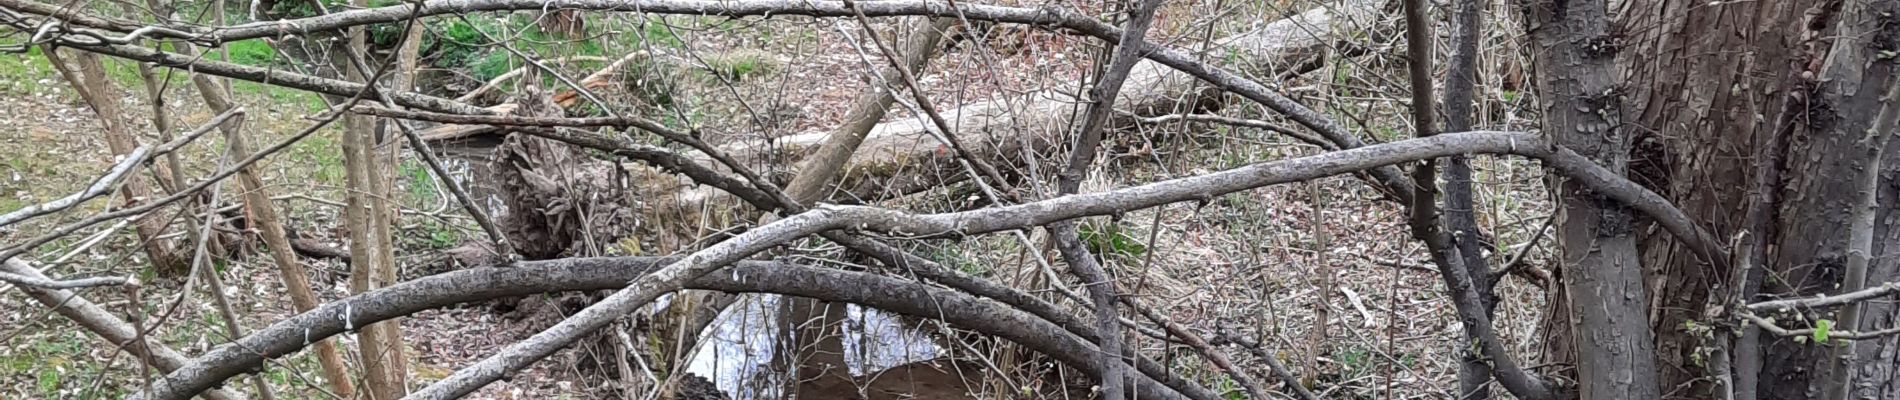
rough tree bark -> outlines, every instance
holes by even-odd
[[[343,117],[344,130],[342,143],[347,185],[344,214],[352,262],[349,283],[351,293],[362,293],[394,283],[394,244],[390,229],[392,214],[389,198],[387,158],[380,153],[374,118],[350,113]],[[400,359],[402,339],[398,320],[390,320],[363,327],[359,341],[360,359],[364,369],[365,393],[373,400],[394,400],[406,394],[404,359]],[[344,49],[331,49],[332,64],[353,82],[364,82],[371,72],[352,67]],[[364,54],[365,32],[360,28],[353,28],[340,45],[355,49],[356,54]]]
[[[1832,294],[1856,290],[1867,281],[1888,282],[1900,278],[1893,270],[1875,271],[1865,267],[1871,243],[1856,240],[1892,242],[1892,238],[1874,238],[1872,222],[1895,217],[1893,202],[1869,210],[1866,203],[1880,179],[1883,149],[1869,147],[1887,143],[1893,124],[1887,89],[1894,84],[1894,51],[1900,51],[1900,28],[1891,21],[1893,13],[1900,12],[1900,2],[1885,0],[1846,0],[1820,7],[1834,7],[1829,45],[1808,108],[1806,131],[1797,130],[1786,155],[1787,195],[1783,197],[1779,243],[1770,271],[1786,278],[1784,286],[1771,283],[1771,294]],[[1783,339],[1769,343],[1762,384],[1767,398],[1889,398],[1900,394],[1891,388],[1892,382],[1845,376],[1829,376],[1829,371],[1868,373],[1870,379],[1893,368],[1897,360],[1891,350],[1877,349],[1893,342],[1861,346],[1870,352],[1857,355],[1853,346],[1832,357],[1830,347],[1846,345],[1839,341],[1802,343]],[[1883,318],[1858,318],[1862,307],[1851,306],[1832,310],[1809,310],[1807,321],[1869,322]],[[1861,331],[1892,327],[1888,318],[1882,326],[1844,324],[1835,329]],[[1847,381],[1856,379],[1869,386],[1850,392]]]
[[[1558,237],[1564,281],[1560,295],[1567,295],[1570,324],[1574,331],[1579,392],[1582,399],[1648,399],[1662,396],[1655,364],[1653,333],[1648,322],[1649,304],[1636,245],[1638,235],[1626,207],[1572,180],[1557,178],[1551,184],[1559,208]],[[1579,152],[1619,175],[1627,175],[1633,127],[1624,124],[1624,95],[1619,91],[1615,63],[1620,44],[1610,22],[1608,2],[1599,0],[1529,2],[1524,8],[1533,42],[1538,94],[1543,102],[1544,131],[1556,142]]]
[[[1652,233],[1653,220],[1633,219],[1641,257],[1616,259],[1626,266],[1610,276],[1625,285],[1639,260],[1650,305],[1646,311],[1631,310],[1632,298],[1579,290],[1591,285],[1583,267],[1562,271],[1569,287],[1569,309],[1586,322],[1605,305],[1623,305],[1611,313],[1611,323],[1648,316],[1656,354],[1653,369],[1642,370],[1673,398],[1797,399],[1821,396],[1826,380],[1828,346],[1784,338],[1766,338],[1730,319],[1736,304],[1776,296],[1834,293],[1842,287],[1849,235],[1843,233],[1857,197],[1856,182],[1873,172],[1883,174],[1871,247],[1875,261],[1895,247],[1893,165],[1843,155],[1864,153],[1864,132],[1876,122],[1892,56],[1870,56],[1896,48],[1892,23],[1867,24],[1892,9],[1891,1],[1809,2],[1776,0],[1711,4],[1634,0],[1609,30],[1561,25],[1556,17],[1578,18],[1573,0],[1568,14],[1531,14],[1531,33],[1544,45],[1573,43],[1590,59],[1540,59],[1539,81],[1553,87],[1601,79],[1564,71],[1570,60],[1597,62],[1612,52],[1616,60],[1614,75],[1627,80],[1569,92],[1544,90],[1540,95],[1551,104],[1546,131],[1587,140],[1578,130],[1603,132],[1597,118],[1565,119],[1568,110],[1607,110],[1609,131],[1625,137],[1596,143],[1629,145],[1601,155],[1629,159],[1629,176],[1670,198],[1707,231],[1748,244],[1736,260],[1713,260],[1674,236]],[[1894,396],[1895,339],[1890,337],[1859,344],[1855,395],[1880,398]],[[1608,337],[1581,330],[1555,336],[1575,335],[1575,349],[1556,342],[1557,357],[1580,356],[1585,388],[1620,385],[1587,377],[1592,372],[1613,370],[1591,367],[1592,346]],[[1893,307],[1873,302],[1858,326],[1838,326],[1833,329],[1861,331],[1894,326]],[[1785,315],[1776,320],[1790,328],[1809,328],[1814,321],[1836,318],[1830,310],[1809,310],[1800,319]],[[1868,282],[1895,280],[1894,261],[1877,261],[1866,270]],[[1566,211],[1589,199],[1566,190]],[[1597,325],[1601,332],[1634,335],[1618,325]],[[1566,220],[1565,233],[1584,233],[1575,220]],[[1622,248],[1622,240],[1589,242],[1601,251],[1607,243]],[[1642,351],[1642,344],[1624,340],[1623,351]],[[1708,368],[1701,361],[1732,346]]]

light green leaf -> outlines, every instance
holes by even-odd
[[[1821,319],[1816,322],[1816,327],[1813,334],[1814,341],[1818,343],[1828,343],[1833,321],[1826,319]]]

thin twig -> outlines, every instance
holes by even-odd
[[[1879,285],[1851,292],[1832,295],[1824,295],[1804,298],[1776,300],[1759,302],[1747,305],[1746,309],[1753,312],[1761,313],[1802,308],[1818,308],[1839,306],[1858,303],[1877,298],[1889,296],[1900,293],[1900,282],[1888,282]]]
[[[1738,314],[1744,319],[1756,326],[1773,335],[1784,337],[1816,337],[1820,330],[1814,328],[1792,329],[1781,327],[1772,321],[1748,312]],[[1873,331],[1829,330],[1825,337],[1830,340],[1840,340],[1853,341],[1875,339],[1900,333],[1900,326]]]

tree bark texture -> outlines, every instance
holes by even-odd
[[[1650,311],[1631,213],[1623,206],[1570,179],[1552,181],[1559,209],[1558,240],[1570,318],[1577,359],[1576,369],[1581,399],[1658,399],[1662,394],[1656,375],[1654,336],[1647,321]],[[1619,92],[1615,64],[1619,43],[1610,25],[1608,2],[1600,0],[1533,1],[1524,8],[1530,27],[1540,100],[1544,101],[1544,131],[1552,140],[1585,155],[1619,176],[1627,175],[1632,130],[1624,124],[1624,96]]]
[[[1643,312],[1613,317],[1647,316],[1653,334],[1657,385],[1673,398],[1708,398],[1719,388],[1704,364],[1713,346],[1709,330],[1692,328],[1709,322],[1735,291],[1776,297],[1836,293],[1842,285],[1848,225],[1855,182],[1869,172],[1887,174],[1880,185],[1869,282],[1894,280],[1896,263],[1883,255],[1896,244],[1893,163],[1875,164],[1851,156],[1878,112],[1890,59],[1866,59],[1866,53],[1896,48],[1886,26],[1849,35],[1842,23],[1890,9],[1889,2],[1874,2],[1849,16],[1840,2],[1763,1],[1708,4],[1633,0],[1617,19],[1618,25],[1601,36],[1580,35],[1577,29],[1557,28],[1533,17],[1532,35],[1568,36],[1583,47],[1597,46],[1615,53],[1618,81],[1599,88],[1619,93],[1622,124],[1611,124],[1629,140],[1629,147],[1606,155],[1627,157],[1630,178],[1669,198],[1706,230],[1724,239],[1762,237],[1768,249],[1758,271],[1728,271],[1671,235],[1655,233],[1651,219],[1631,220],[1641,257],[1613,259],[1643,274],[1649,307]],[[1752,334],[1735,341],[1731,376],[1735,398],[1795,399],[1821,396],[1828,346],[1782,338],[1762,338],[1759,345]],[[1859,344],[1856,395],[1878,398],[1894,396],[1895,340],[1884,338]],[[1567,104],[1606,97],[1547,90],[1540,95],[1551,104],[1547,131],[1559,133],[1593,128],[1561,119]],[[1595,306],[1629,301],[1577,290],[1595,277],[1564,270],[1572,312],[1584,313]],[[1574,349],[1557,342],[1555,352],[1583,358],[1579,371],[1585,374],[1605,369],[1587,367],[1591,344],[1605,338],[1587,331],[1552,333],[1575,336]],[[1767,226],[1750,228],[1743,217],[1756,192],[1778,191],[1780,204],[1768,204]],[[1834,329],[1857,330],[1894,326],[1892,305],[1877,301],[1867,306],[1861,326]],[[1559,83],[1583,79],[1581,75],[1541,67],[1563,64],[1563,59],[1540,60],[1539,81]],[[1812,321],[1836,318],[1830,310],[1776,319],[1790,328],[1809,328]],[[1758,166],[1785,172],[1776,182],[1759,181]],[[1714,335],[1737,334],[1732,321],[1714,321]],[[1857,62],[1837,61],[1847,49],[1862,56]],[[1785,151],[1766,153],[1777,140],[1788,141]],[[1616,240],[1588,242],[1600,252]],[[1583,153],[1589,142],[1564,142]]]
[[[347,187],[344,214],[352,262],[349,283],[351,293],[362,293],[394,283],[394,245],[389,226],[393,221],[390,212],[386,157],[380,154],[374,117],[351,114],[342,117],[344,130],[342,141]],[[404,361],[400,359],[402,342],[398,319],[393,319],[361,328],[358,345],[364,371],[364,392],[371,400],[395,400],[406,394]],[[331,49],[332,63],[353,82],[364,82],[371,71],[359,71],[351,66],[344,49]],[[360,50],[364,48],[364,33],[358,28],[352,30],[344,45]]]

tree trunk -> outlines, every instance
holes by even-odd
[[[392,223],[386,162],[389,158],[380,154],[374,119],[360,114],[348,114],[342,117],[344,128],[342,144],[345,162],[347,191],[346,197],[345,224],[349,234],[351,259],[350,289],[352,293],[361,293],[394,283],[393,236],[389,230]],[[359,349],[364,371],[364,391],[371,400],[394,400],[406,394],[405,372],[399,320],[389,320],[361,328]],[[352,68],[345,49],[333,49],[332,64],[353,82],[367,82],[371,72]],[[357,54],[364,54],[364,33],[361,28],[353,28],[344,44]]]
[[[110,153],[115,156],[123,156],[138,147],[138,138],[127,125],[123,109],[123,92],[106,76],[102,60],[95,54],[87,52],[75,52],[70,64],[60,57],[56,49],[48,47],[45,55],[55,68],[71,83],[71,87],[99,117]],[[182,276],[188,266],[188,259],[168,240],[159,238],[167,228],[166,212],[148,214],[135,224],[135,229],[155,271],[161,276]],[[126,207],[136,206],[147,199],[154,198],[155,192],[144,176],[136,173],[126,178],[123,193]],[[167,172],[159,169],[154,176],[166,176]]]
[[[1559,209],[1558,238],[1564,292],[1569,295],[1570,318],[1576,349],[1579,392],[1582,399],[1650,399],[1661,397],[1656,374],[1653,335],[1647,322],[1648,302],[1630,213],[1620,204],[1575,182],[1559,179],[1554,188]],[[1616,91],[1615,44],[1608,17],[1608,3],[1600,0],[1534,2],[1525,9],[1533,40],[1539,93],[1545,104],[1543,130],[1555,140],[1617,173],[1627,173],[1632,130],[1622,124],[1624,98]]]
[[[1895,280],[1891,268],[1874,275],[1866,267],[1873,225],[1869,218],[1892,217],[1893,203],[1869,210],[1866,197],[1879,184],[1880,148],[1893,133],[1887,89],[1894,84],[1892,52],[1900,49],[1895,39],[1900,30],[1890,22],[1892,13],[1900,11],[1900,0],[1847,0],[1826,6],[1837,7],[1827,36],[1832,40],[1807,109],[1811,118],[1803,129],[1797,128],[1788,150],[1788,195],[1781,211],[1779,252],[1770,271],[1786,278],[1786,286],[1776,288],[1776,294],[1835,294],[1859,289],[1866,281],[1885,282]],[[1859,369],[1854,365],[1890,369],[1896,359],[1875,354],[1856,360],[1854,343],[1838,341],[1820,342],[1769,341],[1768,357],[1787,357],[1768,362],[1763,383],[1772,388],[1771,398],[1861,398],[1847,395],[1850,376],[1830,376],[1830,370],[1845,373]],[[1838,330],[1864,331],[1874,326],[1857,324],[1859,305],[1850,305],[1832,310],[1818,310],[1797,321],[1839,321]],[[1886,399],[1900,393],[1870,389],[1858,393]],[[1839,346],[1847,346],[1835,356],[1829,355]],[[1888,211],[1878,217],[1876,210]]]
[[[1845,233],[1861,179],[1883,166],[1866,157],[1865,133],[1876,121],[1891,59],[1871,55],[1896,48],[1892,34],[1876,24],[1840,25],[1892,11],[1892,1],[1856,8],[1840,4],[1774,0],[1711,4],[1632,0],[1616,28],[1592,37],[1575,28],[1548,24],[1554,16],[1533,14],[1531,31],[1544,46],[1566,37],[1585,48],[1615,53],[1620,81],[1600,88],[1621,94],[1620,118],[1631,126],[1611,126],[1629,137],[1629,148],[1598,155],[1627,157],[1630,177],[1667,197],[1717,237],[1763,241],[1762,270],[1717,270],[1716,263],[1642,219],[1632,221],[1641,259],[1619,258],[1624,267],[1612,270],[1626,286],[1592,285],[1587,267],[1563,270],[1570,306],[1580,323],[1574,332],[1551,332],[1554,356],[1577,356],[1585,397],[1601,397],[1603,385],[1619,385],[1590,377],[1594,373],[1621,370],[1591,363],[1606,332],[1624,332],[1602,324],[1647,319],[1654,337],[1655,367],[1656,385],[1672,398],[1814,398],[1826,391],[1829,346],[1785,338],[1734,336],[1731,373],[1706,369],[1714,337],[1750,331],[1726,320],[1710,321],[1729,307],[1731,298],[1757,302],[1756,290],[1780,297],[1840,292],[1849,236]],[[1895,339],[1883,338],[1856,347],[1854,398],[1894,397]],[[1897,263],[1881,254],[1897,243],[1893,207],[1898,197],[1889,175],[1879,189],[1872,244],[1874,262],[1865,270],[1867,282],[1893,281]],[[1546,131],[1564,137],[1593,127],[1564,119],[1569,110],[1598,109],[1570,106],[1577,101],[1612,97],[1546,90],[1539,95],[1550,104]],[[1563,228],[1567,264],[1576,260],[1574,251],[1605,251],[1624,238],[1578,242],[1579,221],[1567,215]],[[1868,330],[1894,326],[1894,307],[1875,302],[1865,308],[1858,326],[1837,326],[1834,330]],[[1563,70],[1565,60],[1540,57],[1540,81],[1553,85],[1589,79]],[[1765,204],[1766,224],[1750,227],[1742,217],[1759,191],[1774,191],[1781,203]],[[1838,318],[1832,310],[1809,311],[1805,318],[1776,318],[1786,329],[1808,328],[1812,321]],[[1628,275],[1643,272],[1648,298],[1623,297],[1641,292]],[[1564,209],[1569,214],[1586,198],[1565,190]],[[1562,142],[1580,151],[1617,142]],[[1755,173],[1757,167],[1786,172],[1772,182]],[[1652,306],[1642,311],[1626,309],[1636,299]],[[1591,314],[1607,311],[1610,320],[1593,322]],[[1717,383],[1734,382],[1733,392]]]
[[[1792,67],[1807,65],[1799,60],[1803,1],[1763,1],[1708,7],[1649,0],[1639,0],[1629,9],[1650,11],[1623,15],[1623,27],[1649,26],[1630,38],[1620,60],[1630,77],[1627,116],[1640,126],[1632,177],[1668,197],[1704,227],[1725,238],[1743,229],[1741,216],[1757,182],[1749,182],[1756,163],[1757,148],[1766,144],[1775,133],[1776,114],[1788,97]],[[1655,294],[1652,313],[1662,387],[1695,386],[1695,390],[1677,392],[1694,398],[1710,388],[1696,379],[1706,374],[1696,360],[1706,338],[1682,328],[1694,321],[1706,321],[1705,309],[1725,298],[1724,279],[1731,271],[1713,271],[1711,264],[1668,235],[1650,233],[1643,241],[1643,263],[1650,274],[1649,285]],[[1736,369],[1749,370],[1758,366],[1737,364]]]

